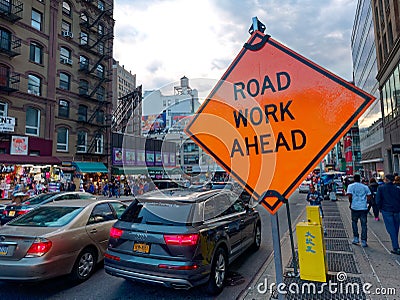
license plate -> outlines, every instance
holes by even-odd
[[[135,252],[148,253],[149,253],[150,247],[150,245],[149,244],[141,243],[135,243],[133,249]]]
[[[15,211],[10,211],[8,215],[12,217],[15,215]]]
[[[8,246],[0,246],[0,256],[4,256],[7,255],[8,251]]]

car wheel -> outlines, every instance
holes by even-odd
[[[254,239],[253,243],[251,247],[251,249],[255,251],[259,249],[261,244],[261,227],[260,223],[257,223],[255,228]]]
[[[209,280],[207,284],[207,293],[212,295],[216,295],[222,292],[225,282],[227,271],[228,263],[226,251],[222,248],[218,248],[213,258],[212,263],[210,276]]]
[[[75,263],[72,271],[70,275],[71,279],[74,281],[79,281],[81,282],[87,280],[93,273],[95,268],[96,262],[96,256],[95,252],[91,249],[87,248],[89,249],[84,249],[79,255]]]

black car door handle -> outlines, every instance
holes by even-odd
[[[92,233],[97,233],[97,229],[93,229],[89,232]]]

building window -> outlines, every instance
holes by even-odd
[[[97,90],[96,95],[96,99],[99,101],[104,101],[105,90],[104,87],[100,86]]]
[[[98,3],[98,9],[100,9],[102,11],[106,10],[105,9],[105,5],[103,1],[99,0]]]
[[[0,11],[3,12],[7,13],[11,13],[11,0],[7,0],[5,1],[1,1],[0,4]]]
[[[79,65],[80,70],[83,70],[88,71],[89,69],[89,60],[88,58],[84,56],[80,56],[80,67]]]
[[[0,116],[5,117],[3,116],[7,116],[7,103],[1,102],[0,103]]]
[[[384,34],[383,37],[383,54],[385,60],[386,58],[388,53],[387,42],[386,34]]]
[[[87,120],[87,110],[88,110],[87,106],[81,105],[79,105],[78,110],[78,121],[82,121],[86,122]]]
[[[72,27],[71,23],[68,22],[64,20],[62,20],[61,28],[64,36],[66,36],[73,37],[69,35],[72,31]]]
[[[102,154],[103,152],[103,146],[104,138],[102,134],[96,134],[95,139],[95,153],[98,154]]]
[[[39,11],[32,9],[31,22],[31,26],[36,29],[40,31],[42,30],[42,13],[39,12]]]
[[[0,87],[9,87],[11,82],[10,81],[10,69],[8,66],[2,65],[0,63]]]
[[[88,81],[84,80],[80,80],[79,85],[79,94],[82,95],[88,95],[89,93],[89,85]]]
[[[104,124],[105,119],[104,116],[105,118],[104,111],[102,110],[98,110],[96,113],[96,122],[100,124]]]
[[[70,89],[70,75],[61,72],[60,75],[60,82],[59,86],[61,89],[68,90]]]
[[[393,47],[393,37],[392,26],[391,22],[389,22],[387,30],[388,32],[389,47],[390,51]]]
[[[104,35],[104,25],[100,23],[98,25],[98,34],[100,35]]]
[[[99,78],[104,78],[104,66],[100,64],[99,64],[96,69],[96,73]]]
[[[65,100],[59,100],[59,105],[58,116],[61,117],[69,118],[69,102]]]
[[[71,15],[71,7],[69,3],[65,1],[63,1],[62,11],[63,13],[64,14],[70,17]]]
[[[41,79],[35,75],[29,74],[28,77],[28,93],[33,94],[39,96],[41,95]]]
[[[68,152],[68,136],[69,130],[66,128],[58,128],[57,131],[57,151],[64,152]]]
[[[30,107],[28,107],[26,111],[26,128],[25,132],[28,136],[29,135],[39,136],[40,132],[40,111],[37,109]]]
[[[82,12],[80,15],[81,23],[83,23],[87,25],[89,25],[88,22],[88,15],[87,17],[86,13]]]
[[[84,153],[88,152],[87,151],[87,132],[83,131],[78,131],[77,138],[77,152]]]
[[[104,43],[103,42],[99,42],[98,45],[98,50],[99,54],[104,54]]]
[[[37,43],[35,42],[31,42],[30,47],[30,61],[40,64],[44,63],[43,62],[43,47]]]
[[[61,47],[60,50],[60,62],[64,64],[72,65],[72,63],[71,56],[72,58],[71,50],[68,49],[64,47]]]
[[[88,34],[85,32],[80,32],[80,44],[83,45],[87,45],[88,43]]]
[[[0,28],[0,48],[3,49],[7,50],[11,50],[11,33],[8,31],[2,28]]]

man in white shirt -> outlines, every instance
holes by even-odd
[[[352,224],[353,236],[352,244],[358,244],[359,242],[358,223],[358,219],[360,219],[361,227],[361,247],[367,247],[367,227],[368,201],[371,196],[371,192],[367,185],[361,183],[361,178],[359,174],[354,174],[354,183],[350,184],[347,189],[347,194],[349,198],[350,203]]]

